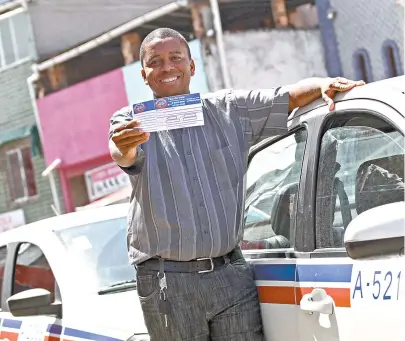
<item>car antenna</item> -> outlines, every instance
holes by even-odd
[[[53,203],[51,206],[51,207],[55,215],[58,216],[60,215],[60,211],[59,213],[58,211],[55,207]]]

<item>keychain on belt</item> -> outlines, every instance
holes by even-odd
[[[158,274],[160,291],[159,310],[160,313],[164,315],[165,322],[165,326],[168,327],[168,315],[170,311],[170,303],[167,299],[167,285],[166,276],[164,270],[164,260],[160,258],[160,269]]]

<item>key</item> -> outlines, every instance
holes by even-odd
[[[159,302],[159,311],[161,314],[168,315],[171,311],[171,305],[169,301],[167,300],[162,300],[162,298]]]
[[[165,299],[163,299],[161,298],[159,302],[159,312],[164,315],[165,323],[166,328],[168,325],[168,314],[170,313],[171,309],[171,307],[170,302]]]
[[[167,275],[163,274],[163,277],[159,278],[159,286],[161,290],[161,291],[165,289],[167,289],[167,285],[166,276]]]

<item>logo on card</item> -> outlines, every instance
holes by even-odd
[[[156,109],[162,109],[167,107],[168,106],[168,102],[167,100],[162,98],[163,99],[160,99],[156,100],[155,105]]]
[[[145,111],[146,107],[144,104],[145,103],[137,103],[139,104],[135,104],[133,107],[134,112],[136,113],[140,113]]]

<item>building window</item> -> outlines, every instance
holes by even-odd
[[[401,65],[399,52],[397,44],[393,40],[388,40],[384,42],[382,49],[382,55],[384,63],[385,71],[386,78],[389,78],[399,76],[403,74]]]
[[[30,35],[28,15],[27,10],[20,8],[0,15],[0,69],[17,63],[24,60],[28,60],[30,56]]]
[[[37,188],[35,178],[35,173],[32,161],[30,147],[24,147],[26,148],[12,150],[7,153],[8,179],[10,191],[10,194],[12,201],[22,201],[34,196],[37,194]]]
[[[354,66],[354,71],[356,80],[363,80],[367,83],[369,83],[373,81],[372,71],[371,66],[370,60],[368,52],[364,49],[360,49],[354,54],[354,58],[353,62]]]

